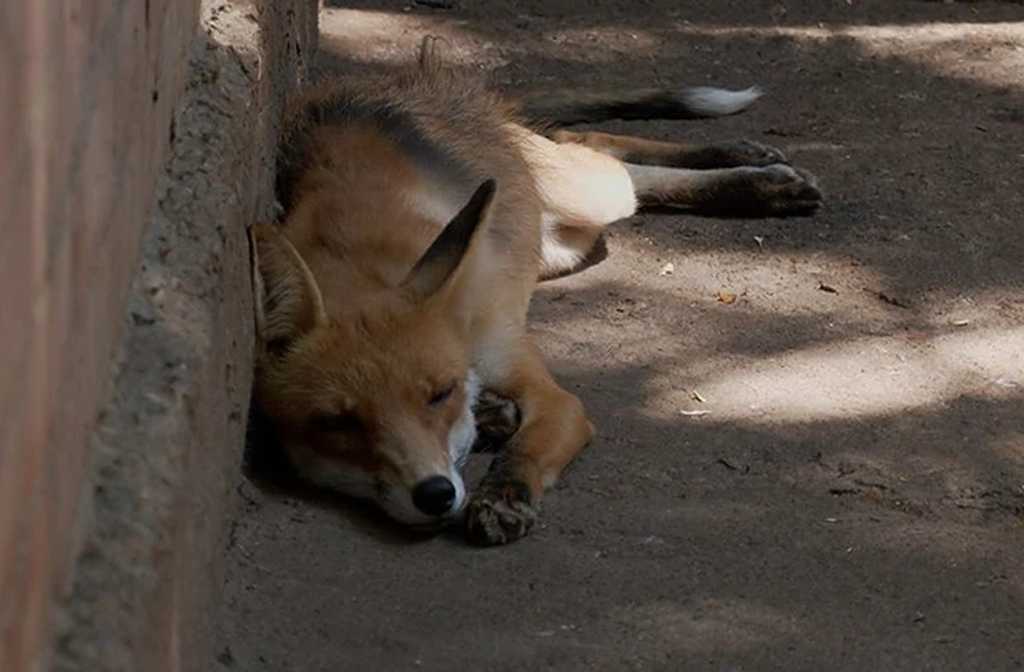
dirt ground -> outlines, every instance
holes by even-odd
[[[1024,668],[1024,78],[1024,8],[1020,4],[837,0],[732,1],[461,0],[447,10],[405,0],[327,3],[322,22],[325,67],[379,68],[410,57],[425,31],[448,36],[459,59],[492,71],[495,84],[511,92],[538,86],[760,84],[769,94],[745,114],[715,121],[609,123],[603,128],[654,137],[694,140],[747,138],[777,146],[819,177],[828,199],[821,213],[805,219],[723,220],[662,213],[636,217],[612,227],[608,260],[576,276],[543,285],[534,303],[532,325],[558,379],[584,399],[600,435],[545,500],[541,527],[514,546],[483,550],[466,546],[457,532],[430,539],[410,539],[361,505],[318,499],[238,477],[241,514],[232,529],[218,669],[312,672],[335,670],[1011,670]]]

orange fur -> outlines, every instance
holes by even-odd
[[[597,135],[556,134],[554,142],[528,129],[505,102],[437,61],[436,42],[425,41],[419,67],[370,84],[331,83],[304,96],[288,117],[279,168],[278,193],[287,212],[282,224],[254,226],[261,349],[257,358],[255,395],[296,467],[312,481],[378,501],[396,520],[415,525],[435,525],[465,512],[469,538],[486,545],[512,541],[530,530],[541,495],[594,434],[579,400],[554,382],[526,328],[527,309],[538,279],[578,269],[607,224],[633,213],[640,198],[654,198],[634,180],[657,181],[657,199],[673,193],[714,202],[734,183],[754,194],[762,181],[775,189],[786,174],[743,168],[703,180],[691,170],[644,172],[619,159],[623,156],[676,156],[671,145]],[[473,404],[481,388],[518,406],[519,426],[470,498],[459,471],[475,435]],[[660,111],[687,112],[697,99],[704,114],[715,97],[702,90],[702,96],[634,93],[625,107],[602,95],[580,98],[580,114],[619,113],[631,105],[655,104]]]

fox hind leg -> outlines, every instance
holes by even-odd
[[[596,132],[578,132],[559,130],[552,135],[559,144],[585,147],[622,161],[632,181],[635,195],[640,206],[667,205],[682,207],[701,214],[722,215],[777,216],[807,214],[821,206],[822,194],[815,177],[806,171],[791,167],[786,156],[776,148],[748,141],[741,141],[698,146]]]
[[[513,127],[532,167],[546,208],[542,222],[541,279],[549,279],[579,271],[600,258],[602,234],[605,226],[634,214],[638,207],[662,205],[681,207],[699,214],[734,216],[781,216],[810,214],[820,206],[823,197],[814,175],[788,165],[787,157],[778,149],[746,141],[698,147],[602,133],[555,132],[555,142],[520,127]]]
[[[728,216],[781,216],[810,214],[822,204],[822,194],[813,175],[785,164],[773,164],[762,167],[744,167],[703,170],[698,170],[626,164],[641,204],[647,206],[665,205],[681,207],[702,214]]]
[[[601,256],[601,234],[607,225],[634,214],[638,204],[631,179],[624,163],[614,157],[579,144],[559,144],[519,125],[510,125],[510,129],[530,166],[544,207],[541,229],[541,279],[547,279],[578,271]]]
[[[596,132],[578,132],[566,130],[557,130],[551,135],[554,141],[561,144],[579,144],[614,157],[625,163],[696,169],[706,169],[748,166],[765,166],[778,163],[789,164],[788,159],[782,151],[774,147],[746,140],[741,140],[700,145],[654,140],[639,137]]]

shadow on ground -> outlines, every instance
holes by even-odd
[[[332,2],[324,11],[324,71],[371,74],[410,57],[424,32],[443,34],[465,67],[483,66],[496,85],[512,93],[531,87],[760,83],[771,94],[744,115],[708,123],[607,123],[607,130],[698,141],[739,136],[778,145],[821,178],[829,204],[813,219],[716,220],[668,214],[638,216],[613,228],[608,237],[609,258],[585,273],[541,286],[531,321],[559,379],[585,401],[601,435],[548,497],[542,527],[520,544],[487,552],[465,547],[456,534],[411,540],[352,503],[241,482],[244,509],[232,534],[221,662],[249,670],[426,669],[768,669],[1005,670],[1024,667],[1024,555],[1024,244],[1019,234],[1024,160],[1024,14],[1013,3],[772,3],[566,2],[458,2],[453,9],[430,9],[413,2]]]

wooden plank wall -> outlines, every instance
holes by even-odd
[[[0,373],[0,671],[42,670],[50,629],[51,604],[66,585],[82,510],[88,510],[88,494],[82,487],[88,463],[87,439],[107,390],[111,354],[118,339],[126,290],[136,265],[139,239],[153,206],[155,180],[167,147],[173,108],[187,69],[188,51],[196,31],[199,0],[3,0],[0,7]]]

